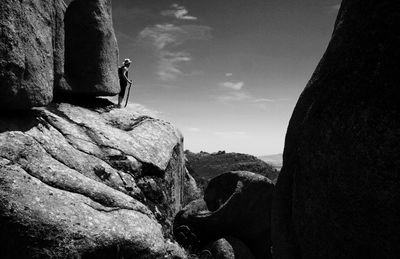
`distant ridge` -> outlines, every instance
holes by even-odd
[[[283,158],[282,159],[283,154],[281,152],[280,154],[276,154],[261,156],[257,157],[261,160],[273,166],[275,169],[280,170],[281,170],[282,166],[282,162]]]
[[[231,171],[248,171],[265,176],[274,182],[278,176],[279,172],[271,165],[254,156],[237,153],[226,153],[225,151],[221,151],[213,153],[199,152],[201,153],[193,153],[187,150],[186,149],[185,154],[187,162],[186,165],[189,172],[196,180],[196,181],[202,189],[207,185],[209,180],[221,174]]]

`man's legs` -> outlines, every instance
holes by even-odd
[[[121,90],[118,97],[118,107],[122,107],[122,102],[125,94],[126,86],[127,85],[120,85]]]

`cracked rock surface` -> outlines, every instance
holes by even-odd
[[[81,107],[71,104],[62,103],[24,113],[1,115],[0,134],[0,235],[3,258],[170,258],[173,254],[179,258],[186,257],[180,247],[168,240],[172,217],[181,207],[185,173],[183,159],[182,136],[170,123],[139,114],[132,113],[126,110],[116,109],[106,101],[98,100],[90,107]]]

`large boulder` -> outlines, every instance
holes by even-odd
[[[119,92],[118,77],[118,48],[112,22],[111,0],[75,0],[69,4],[65,16],[65,74],[68,83],[56,89],[57,96],[61,98],[66,95],[85,95],[89,96],[114,95]]]
[[[204,259],[214,259],[212,258],[221,259],[255,259],[251,252],[244,243],[237,239],[232,237],[225,237],[217,240],[211,243],[207,246],[205,248],[201,253],[202,257],[199,258]],[[205,256],[208,254],[210,256]]]
[[[107,101],[98,100],[85,107],[81,107],[70,104],[53,104],[45,108],[38,108],[26,113],[2,115],[0,129],[0,248],[3,258],[160,258],[185,257],[184,251],[175,244],[169,241],[172,217],[180,210],[185,177],[182,135],[169,123],[127,110],[116,109]]]
[[[270,258],[270,216],[272,197],[274,186],[268,178],[253,173],[241,171],[236,171],[223,174],[211,180],[205,192],[204,201],[194,201],[189,204],[181,211],[176,215],[174,223],[174,232],[178,237],[183,226],[187,226],[190,230],[203,244],[227,236],[231,236],[240,240],[247,245],[256,258]]]
[[[31,107],[47,105],[53,99],[53,87],[59,85],[62,79],[64,62],[64,39],[63,20],[66,7],[63,0],[34,0],[30,1],[8,0],[1,0],[0,6],[0,109],[26,109]]]
[[[273,258],[398,258],[400,254],[400,183],[399,179],[400,165],[400,93],[399,89],[400,61],[400,5],[400,1],[356,0],[343,0],[329,47],[300,98],[294,111],[287,131],[282,171],[277,182],[273,213]]]

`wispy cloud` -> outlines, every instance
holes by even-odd
[[[155,52],[158,57],[158,69],[157,73],[160,79],[164,81],[176,80],[178,76],[183,74],[180,68],[181,62],[188,62],[192,60],[191,54],[185,51],[175,51],[176,47],[183,44],[189,40],[206,40],[211,38],[211,27],[200,25],[187,25],[177,26],[173,24],[155,24],[157,25],[147,27],[139,33],[139,42],[146,46],[151,45],[155,50]]]
[[[216,100],[222,103],[237,103],[250,105],[262,110],[266,110],[270,108],[272,104],[276,102],[285,101],[290,100],[287,98],[257,98],[255,97],[251,94],[246,91],[241,90],[241,87],[232,87],[231,87],[230,83],[228,88],[230,88],[231,89],[223,94],[214,97]]]
[[[139,33],[139,38],[142,42],[147,43],[151,43],[157,50],[161,50],[165,48],[169,44],[173,44],[175,45],[181,42],[180,38],[185,32],[181,28],[176,26],[172,24],[158,24],[156,25],[147,27]]]
[[[183,52],[176,52],[162,51],[160,54],[160,58],[158,66],[158,71],[157,73],[160,79],[164,81],[174,80],[180,75],[184,73],[179,69],[179,65],[183,62],[188,62],[192,59],[189,53]]]
[[[226,77],[230,77],[233,76],[233,73],[226,73],[225,75]]]
[[[237,91],[242,89],[244,85],[244,82],[235,82],[237,83],[226,81],[228,82],[219,83],[219,86],[230,89],[234,90],[238,90]]]
[[[252,102],[255,106],[263,110],[267,110],[270,106],[271,102],[272,103],[283,101],[287,101],[290,99],[286,98],[279,98],[275,99],[265,98],[261,98],[257,99],[253,99]]]
[[[256,103],[262,103],[269,102],[273,102],[277,101],[274,99],[264,98],[260,98],[258,99],[254,99],[253,102]]]
[[[189,12],[188,11],[184,6],[181,6],[177,4],[172,4],[170,8],[172,9],[165,10],[161,12],[161,15],[166,16],[175,17],[176,19],[187,20],[197,20],[197,17],[191,16],[188,15]]]
[[[248,93],[244,92],[234,91],[232,91],[223,95],[217,96],[216,99],[221,102],[236,102],[240,101],[249,100],[252,98]]]

